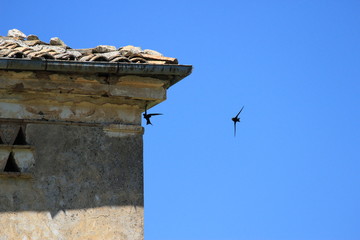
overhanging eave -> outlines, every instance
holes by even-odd
[[[169,81],[169,87],[192,73],[192,66],[190,65],[155,64],[129,63],[94,62],[64,61],[43,59],[45,60],[16,59],[12,58],[0,58],[0,70],[34,71],[68,72],[91,74],[91,73],[96,74],[100,73],[105,74],[127,75],[150,76],[158,76]]]

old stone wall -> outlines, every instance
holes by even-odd
[[[112,240],[143,240],[143,147],[141,117],[143,112],[166,99],[166,89],[180,78],[175,73],[180,69],[174,68],[165,74],[155,66],[141,65],[122,65],[128,73],[111,71],[112,66],[120,69],[120,65],[111,63],[75,64],[68,62],[46,61],[5,60],[0,63],[5,70],[0,70],[0,240]],[[38,69],[36,64],[45,65],[50,68]],[[51,70],[51,65],[59,67]],[[22,68],[12,69],[15,65]],[[147,72],[142,73],[139,69]]]
[[[23,240],[50,239],[63,240],[136,239],[143,239],[143,152],[142,133],[122,134],[109,134],[102,125],[53,123],[44,121],[32,122],[21,122],[23,127],[27,145],[31,147],[35,163],[27,171],[27,177],[0,175],[0,240]]]

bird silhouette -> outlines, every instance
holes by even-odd
[[[147,111],[147,104],[145,107],[145,113],[143,115],[144,119],[146,119],[146,125],[150,125],[148,124],[152,125],[151,121],[150,120],[151,117],[157,115],[164,115],[160,113],[154,113],[148,114]]]
[[[232,118],[232,120],[234,123],[234,136],[236,136],[236,123],[239,122],[240,122],[240,118],[238,117],[242,111],[244,107],[245,106],[243,106],[236,116]]]

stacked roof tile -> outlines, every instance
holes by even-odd
[[[86,62],[101,61],[109,62],[130,63],[159,64],[179,64],[176,58],[165,57],[158,52],[149,49],[143,50],[140,47],[128,46],[117,48],[113,46],[104,45],[100,45],[94,48],[80,49],[73,49],[68,46],[58,38],[51,38],[49,43],[43,42],[35,35],[26,35],[17,29],[13,29],[8,32],[8,37],[0,37],[0,58],[13,58],[36,59],[46,59],[72,61]]]

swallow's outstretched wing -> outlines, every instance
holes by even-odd
[[[234,121],[234,138],[236,135],[236,121]]]
[[[244,107],[245,106],[243,106],[236,116],[235,118],[239,118],[238,117],[242,111]]]
[[[152,113],[151,114],[147,114],[145,115],[152,117],[150,116],[160,115],[164,115],[160,113]]]
[[[145,106],[145,111],[144,115],[147,115],[147,102]]]

